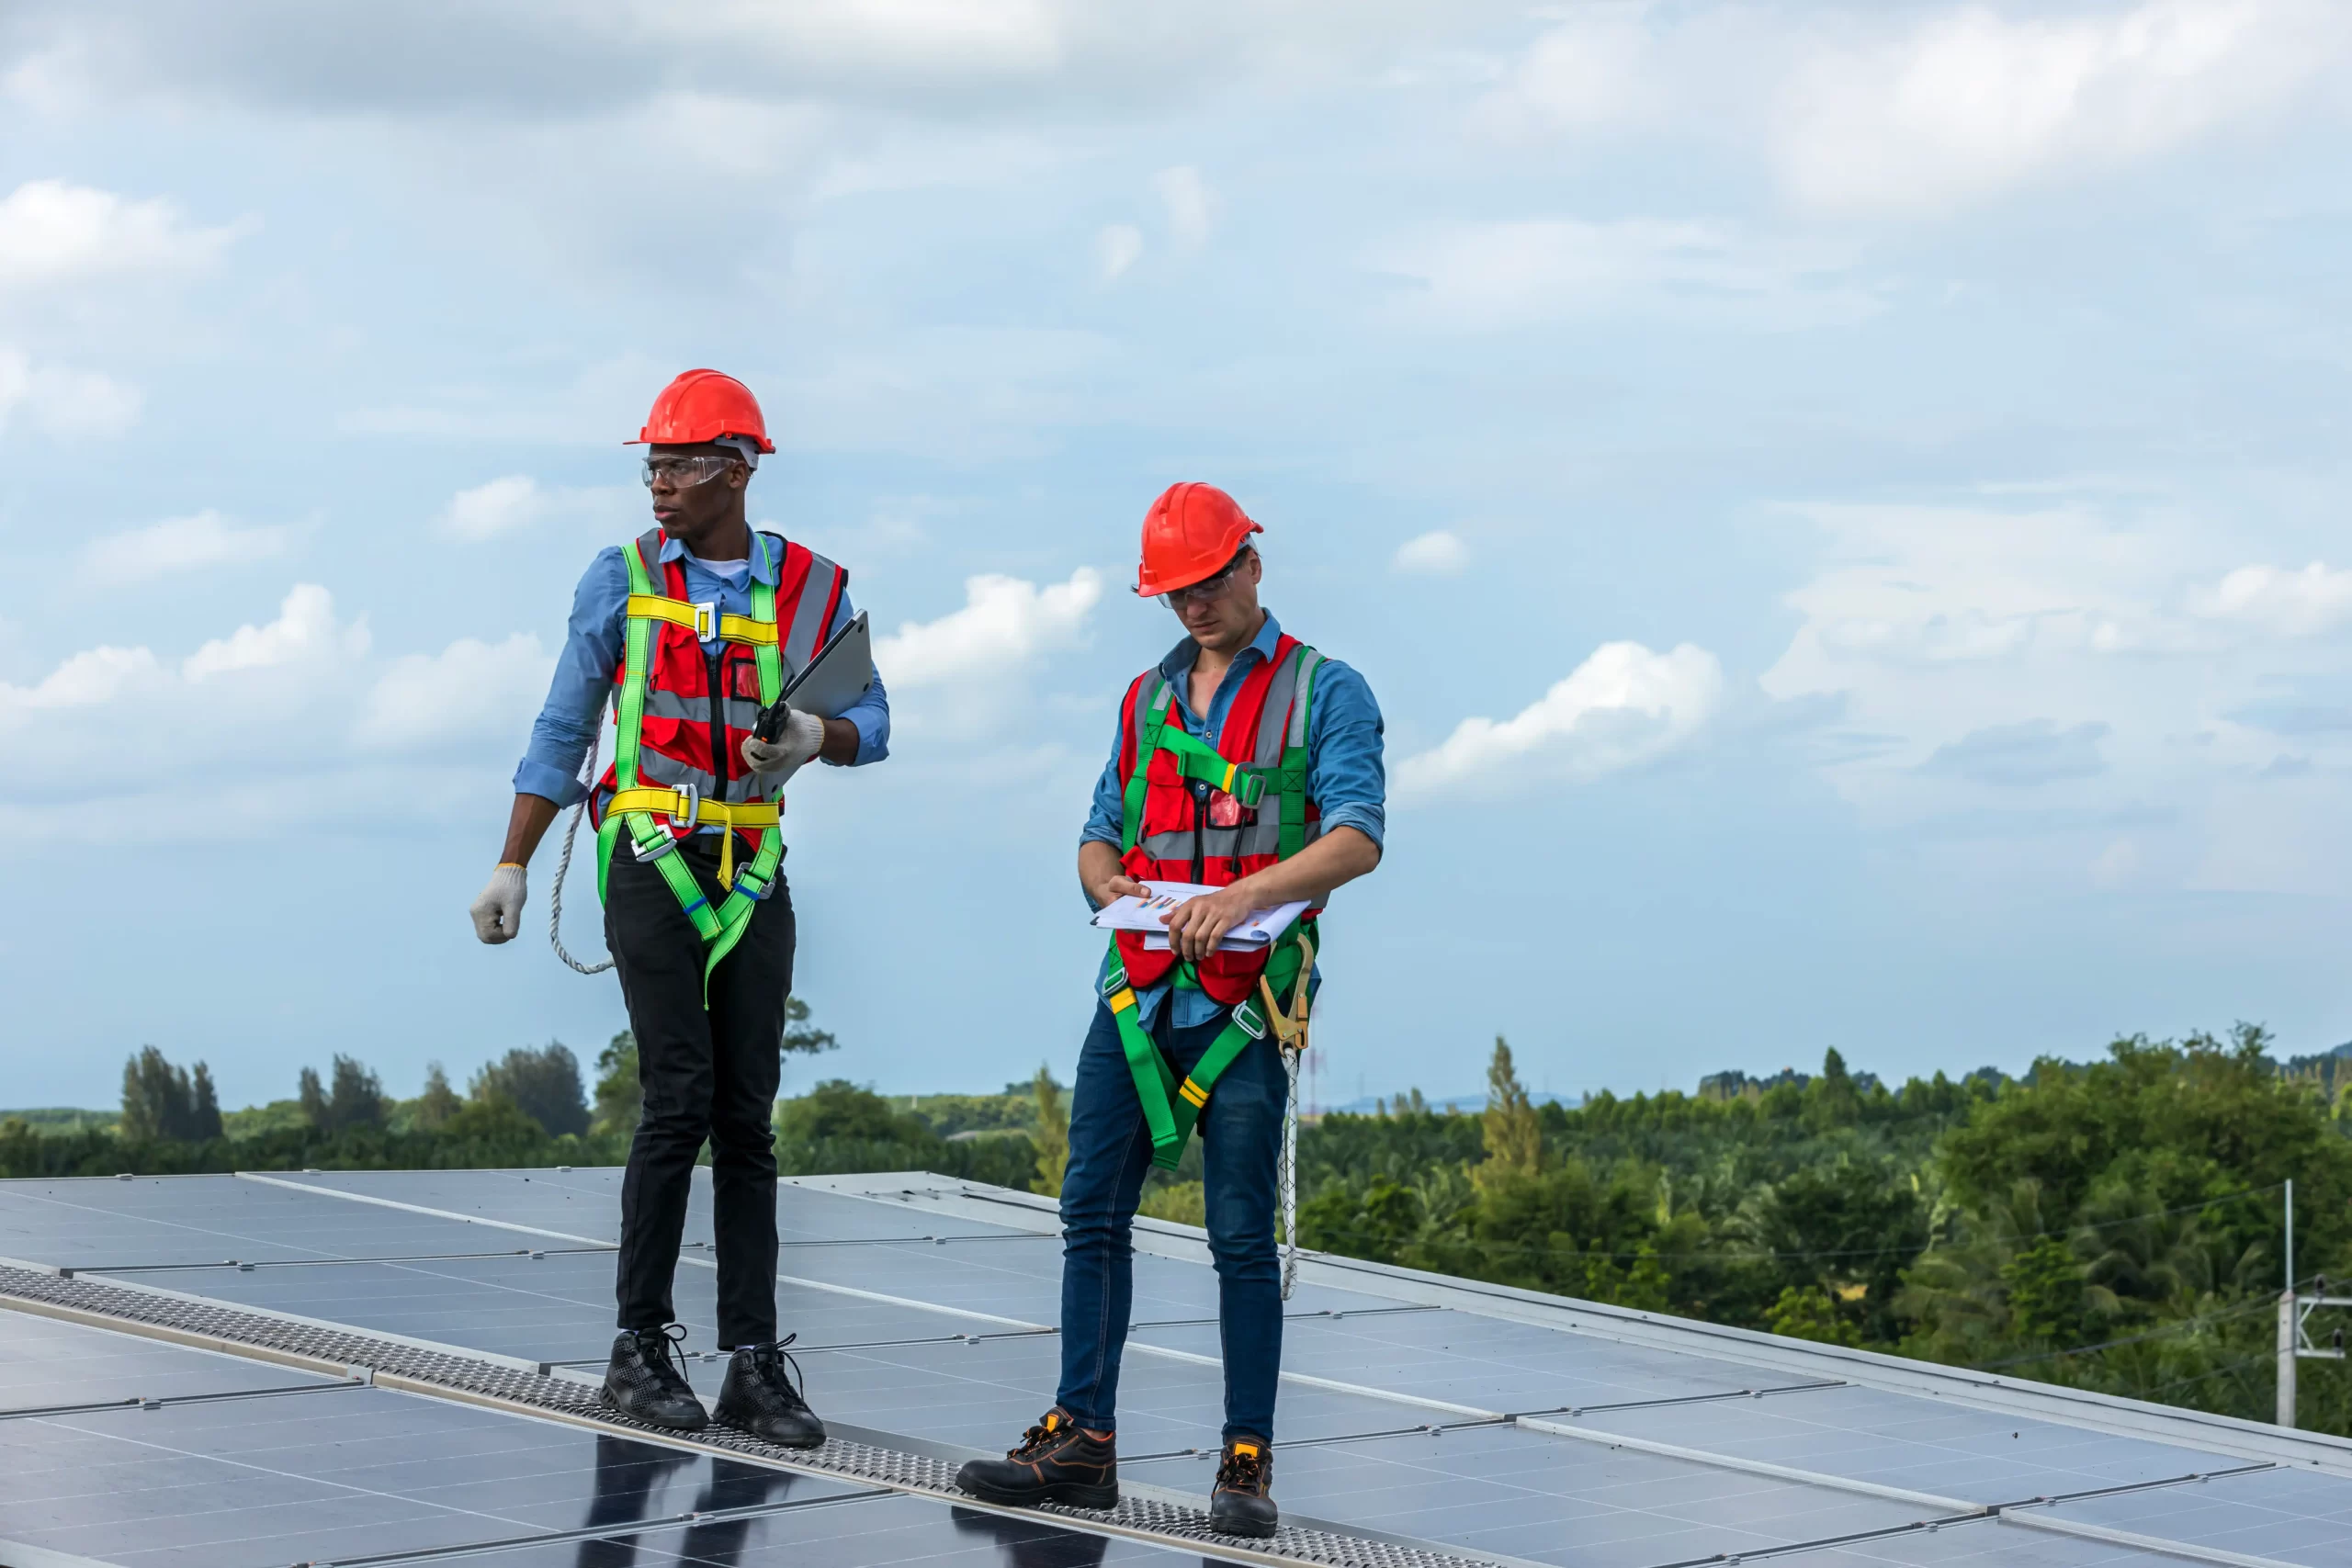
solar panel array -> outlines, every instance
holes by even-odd
[[[594,1378],[610,1344],[617,1171],[340,1173],[0,1183],[0,1258],[154,1305],[140,1316],[60,1321],[22,1288],[0,1326],[0,1565],[30,1568],[93,1562],[175,1568],[483,1560],[522,1565],[939,1563],[1045,1568],[1200,1557],[1200,1543],[1115,1534],[1088,1517],[986,1510],[848,1473],[810,1473],[775,1455],[716,1451],[265,1359],[254,1348],[168,1328],[173,1311],[212,1303],[520,1364],[555,1378]],[[1913,1387],[1882,1359],[1775,1342],[1352,1266],[1310,1267],[1288,1308],[1274,1485],[1286,1517],[1361,1541],[1367,1563],[1401,1551],[1469,1562],[1632,1568],[1764,1559],[1808,1568],[1867,1564],[2107,1564],[2176,1562],[2352,1565],[2352,1446],[2108,1401],[2064,1401],[1990,1384]],[[1059,1247],[1048,1213],[1015,1196],[925,1179],[869,1182],[864,1193],[787,1185],[782,1199],[781,1323],[797,1333],[812,1404],[846,1438],[943,1461],[1004,1448],[1049,1404],[1057,1378]],[[1139,1496],[1206,1494],[1222,1416],[1216,1280],[1195,1244],[1163,1229],[1144,1239],[1119,1416],[1123,1481]],[[707,1185],[691,1208],[677,1300],[691,1350],[715,1347]],[[708,1395],[718,1366],[692,1363]]]

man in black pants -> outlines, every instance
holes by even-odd
[[[618,1413],[672,1429],[697,1430],[707,1421],[676,1359],[672,1292],[696,1156],[707,1137],[712,1149],[719,1348],[733,1352],[715,1411],[718,1420],[788,1446],[815,1446],[825,1433],[794,1382],[775,1322],[777,1183],[771,1122],[795,951],[796,918],[781,870],[782,785],[808,761],[854,767],[887,756],[889,715],[879,676],[842,716],[790,712],[767,738],[756,732],[763,707],[854,614],[842,569],[784,537],[749,528],[744,494],[761,454],[775,451],[750,390],[717,371],[692,370],[664,389],[640,434],[656,529],[596,557],[576,591],[566,647],[521,767],[502,862],[470,911],[481,941],[498,944],[515,936],[526,895],[525,864],[560,808],[589,794],[576,776],[610,695],[616,718],[615,762],[592,791],[606,933],[637,1043],[645,1104],[625,1175],[617,1276],[618,1327],[603,1397]]]

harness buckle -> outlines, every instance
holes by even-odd
[[[707,641],[715,639],[718,636],[719,608],[718,600],[692,603],[695,635],[698,640]]]
[[[1127,975],[1123,965],[1114,964],[1102,983],[1102,992],[1106,997],[1114,996],[1127,987]]]
[[[777,879],[774,874],[762,880],[752,866],[746,865],[737,868],[731,891],[756,902],[763,902],[772,896],[775,889]]]
[[[1232,1022],[1253,1039],[1262,1040],[1265,1036],[1267,1025],[1264,1019],[1258,1012],[1253,999],[1246,999],[1235,1008],[1231,1016]]]
[[[699,826],[699,817],[702,802],[697,786],[690,783],[676,786],[675,793],[685,801],[685,809],[682,822],[677,812],[671,813],[673,824],[690,834]]]
[[[678,841],[667,832],[657,829],[656,835],[651,840],[639,841],[632,835],[631,843],[632,852],[639,863],[649,864],[673,852]]]

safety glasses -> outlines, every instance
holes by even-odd
[[[1168,607],[1180,612],[1192,604],[1206,604],[1223,595],[1230,587],[1235,575],[1250,553],[1246,547],[1218,571],[1201,581],[1159,595],[1161,603]]]
[[[650,489],[658,479],[666,480],[673,489],[688,488],[717,479],[740,458],[701,454],[697,456],[646,457],[641,464],[643,483]]]

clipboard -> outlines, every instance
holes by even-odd
[[[867,614],[862,611],[823,645],[804,669],[792,677],[784,689],[783,697],[795,710],[812,713],[825,718],[837,717],[856,703],[871,685],[874,673]]]

